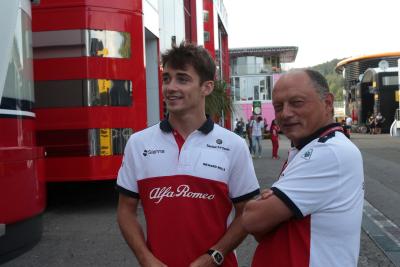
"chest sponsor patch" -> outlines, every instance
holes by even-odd
[[[202,200],[212,200],[216,197],[214,196],[216,195],[202,192],[197,192],[191,191],[191,190],[190,186],[186,184],[182,184],[174,188],[172,186],[166,187],[156,187],[152,189],[149,193],[149,199],[154,200],[156,205],[157,204],[158,204],[165,199],[170,198],[190,198]]]
[[[145,149],[142,154],[146,157],[147,156],[159,154],[164,154],[165,152],[165,150],[161,149]]]
[[[203,163],[202,162],[203,166],[214,168],[222,171],[225,171],[225,168],[217,165],[204,162]]]

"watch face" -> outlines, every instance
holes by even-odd
[[[221,252],[218,252],[220,251],[210,249],[207,253],[211,256],[213,260],[216,265],[221,266],[224,260],[224,257]]]
[[[219,253],[215,253],[214,255],[215,259],[218,263],[222,263],[223,259],[222,255]]]

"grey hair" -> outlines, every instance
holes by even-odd
[[[320,96],[322,100],[326,95],[330,93],[329,87],[328,83],[326,79],[322,74],[317,71],[311,69],[305,68],[301,69],[294,69],[288,72],[304,72],[309,78],[311,82],[313,87],[317,92]]]

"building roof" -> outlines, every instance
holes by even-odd
[[[365,55],[353,57],[348,58],[338,62],[335,68],[336,72],[341,73],[346,65],[354,62],[361,61],[369,59],[374,59],[381,58],[383,59],[389,57],[400,57],[400,52],[386,52],[382,53],[379,53],[375,54]]]
[[[294,46],[276,46],[274,47],[253,47],[239,48],[235,48],[229,49],[230,58],[233,58],[249,56],[279,56],[281,63],[287,63],[294,62],[298,51],[298,47]]]

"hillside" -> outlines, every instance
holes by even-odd
[[[340,75],[335,72],[335,68],[338,62],[342,60],[343,59],[333,59],[333,60],[317,65],[311,67],[311,69],[313,69],[320,72],[327,80],[331,91],[334,95],[335,97],[335,101],[341,101],[343,100],[344,78]]]

